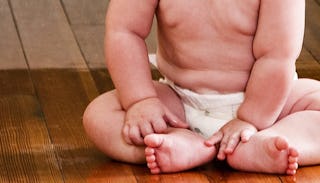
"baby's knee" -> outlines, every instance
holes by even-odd
[[[320,89],[318,92],[314,93],[313,100],[310,107],[314,110],[320,111]]]
[[[291,108],[291,113],[301,111],[307,110],[320,111],[320,82],[315,80],[309,79],[300,79],[297,83],[293,91],[298,91],[294,94],[296,94],[295,98],[292,100],[296,101]]]
[[[101,127],[103,123],[109,122],[105,120],[111,120],[114,115],[114,114],[116,110],[121,110],[117,108],[122,107],[120,106],[113,91],[112,92],[108,92],[101,95],[95,99],[88,105],[83,114],[83,125],[87,133],[89,133],[93,131],[95,131]]]
[[[307,110],[320,111],[320,90],[309,94],[306,96],[305,97],[304,101],[302,100],[301,99],[300,103],[305,103],[305,106],[303,106],[305,110]]]
[[[83,114],[82,120],[83,126],[87,134],[91,132],[92,131],[94,131],[95,127],[96,126],[98,125],[94,123],[98,122],[97,121],[97,116],[96,112],[97,113],[95,109],[95,105],[94,105],[91,103],[90,103],[85,110]]]

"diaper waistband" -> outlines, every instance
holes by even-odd
[[[206,111],[209,110],[209,111],[221,108],[233,106],[238,106],[243,102],[244,98],[244,92],[231,93],[225,94],[218,93],[208,94],[201,94],[191,91],[192,90],[182,88],[174,84],[174,82],[170,81],[170,80],[166,78],[164,79],[160,79],[160,82],[167,84],[173,89],[174,89],[181,98],[181,99],[185,105],[186,104],[192,107],[197,109]]]

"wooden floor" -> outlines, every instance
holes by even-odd
[[[124,182],[128,183],[135,182],[257,182],[309,182],[320,182],[320,166],[300,168],[295,177],[238,172],[231,169],[225,164],[220,162],[215,162],[187,172],[162,175],[150,175],[146,166],[129,165],[113,161],[99,152],[87,138],[81,124],[83,112],[88,103],[101,93],[113,88],[110,78],[104,66],[103,47],[104,18],[108,0],[0,0],[0,126],[0,182]],[[302,53],[297,63],[298,70],[300,77],[310,77],[320,80],[320,6],[320,0],[307,0],[306,32],[304,46]],[[148,40],[148,46],[149,52],[155,52],[154,30]]]

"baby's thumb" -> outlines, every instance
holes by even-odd
[[[171,125],[172,127],[181,128],[188,128],[189,126],[189,125],[174,114],[171,111],[167,110],[166,111],[165,117],[167,122],[167,123]]]
[[[241,134],[241,141],[244,142],[248,142],[251,137],[251,136],[255,134],[255,131],[248,129],[246,129],[242,131]]]

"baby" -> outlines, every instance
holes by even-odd
[[[227,160],[230,166],[238,170],[268,173],[295,174],[298,166],[320,164],[320,138],[320,81],[296,78],[295,62],[300,52],[303,40],[305,2],[301,0],[244,0],[240,1],[228,0],[140,0],[133,2],[129,0],[111,0],[106,18],[105,52],[107,65],[116,89],[103,94],[94,100],[87,108],[84,115],[84,127],[90,139],[107,155],[116,160],[132,163],[147,163],[151,173],[174,172],[186,170],[211,161],[216,157],[220,160]],[[152,81],[145,39],[150,32],[154,15],[156,15],[158,24],[157,67],[164,77],[162,81]]]

